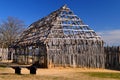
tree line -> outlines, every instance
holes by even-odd
[[[21,31],[22,33],[25,28],[25,24],[24,21],[21,20],[15,17],[6,17],[8,18],[0,22],[0,48],[7,48],[11,43],[12,45],[12,42],[16,40],[17,38],[18,40],[18,38],[21,33]]]

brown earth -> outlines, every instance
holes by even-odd
[[[37,74],[35,75],[31,75],[29,74],[29,70],[24,68],[21,70],[21,75],[14,74],[14,69],[10,68],[0,68],[0,80],[118,80],[116,79],[103,78],[91,77],[82,73],[87,72],[107,72],[116,73],[120,73],[119,71],[110,70],[102,69],[93,69],[81,68],[83,69],[79,68],[62,68],[46,69],[39,69],[37,70]]]

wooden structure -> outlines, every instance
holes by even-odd
[[[113,47],[108,46],[104,48],[105,56],[105,67],[108,69],[115,69],[120,70],[120,46],[111,46]]]
[[[0,48],[0,61],[4,61],[8,60],[8,48]]]
[[[35,22],[28,27],[22,34],[19,39],[14,42],[11,46],[15,51],[14,62],[29,64],[30,61],[29,61],[31,58],[32,63],[38,62],[41,68],[42,67],[48,67],[46,68],[62,66],[63,67],[81,67],[104,68],[105,63],[104,59],[104,55],[103,40],[101,40],[101,37],[97,35],[94,31],[95,30],[90,29],[88,25],[84,24],[82,20],[76,15],[65,5],[64,6],[57,10],[53,12],[47,16]]]
[[[32,66],[25,66],[27,67],[21,66],[8,66],[11,67],[15,70],[15,74],[21,74],[21,70],[22,68],[26,68],[30,70],[30,74],[36,74],[37,68],[38,67]]]

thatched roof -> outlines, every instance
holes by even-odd
[[[84,24],[82,20],[69,9],[71,8],[68,8],[65,4],[64,6],[57,10],[51,13],[47,16],[33,23],[24,31],[20,37],[16,42],[18,45],[29,45],[37,43],[45,42],[47,40],[45,39],[54,38],[71,39],[93,40],[96,40],[101,41],[100,35],[99,37],[97,34],[93,31],[95,30],[90,29],[88,25]]]

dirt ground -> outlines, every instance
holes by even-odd
[[[91,69],[81,68],[83,69],[79,68],[62,68],[46,69],[37,69],[37,74],[35,75],[28,74],[30,73],[28,69],[24,68],[21,70],[21,75],[14,74],[14,69],[10,68],[0,68],[0,80],[118,80],[116,79],[103,78],[91,77],[82,73],[87,72],[110,72],[115,73],[113,72],[118,73],[120,73],[119,71],[108,70],[102,69]]]

